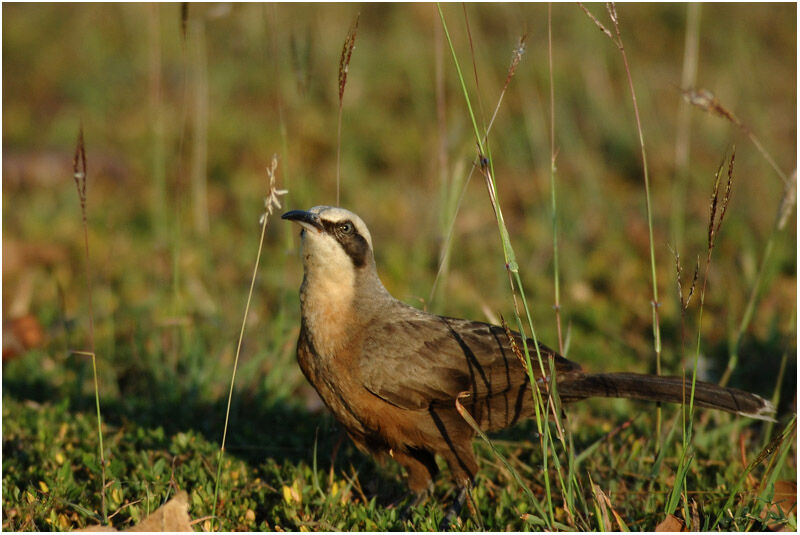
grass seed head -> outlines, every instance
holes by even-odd
[[[85,213],[86,193],[86,187],[87,167],[83,131],[82,125],[80,126],[73,162],[73,177],[75,181],[82,209]]]
[[[512,57],[510,65],[504,85],[504,91],[509,84],[526,50],[526,41],[527,35],[523,34],[520,38],[519,42],[512,52]]]
[[[351,56],[354,49],[360,15],[358,14],[346,37],[340,58],[338,75],[339,93],[339,104],[341,108],[348,73]]]
[[[710,203],[709,213],[708,234],[708,251],[713,250],[715,239],[718,234],[727,211],[731,196],[732,187],[733,169],[735,158],[735,147],[728,162],[727,181],[725,191],[721,200],[720,198],[721,173],[725,162],[721,162],[715,175],[715,181]],[[716,215],[719,210],[719,216]]]
[[[723,106],[711,91],[702,88],[698,89],[692,88],[681,91],[686,102],[707,112],[724,118],[739,127],[743,126],[737,117],[733,113]]]

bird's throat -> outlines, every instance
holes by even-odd
[[[355,288],[355,278],[351,272],[338,273],[338,277],[333,277],[323,270],[322,272],[306,272],[300,291],[301,309],[302,316],[309,331],[312,335],[312,342],[320,355],[332,359],[340,349],[347,344],[352,334],[348,332],[347,326],[352,324]]]

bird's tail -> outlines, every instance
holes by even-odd
[[[692,387],[691,378],[625,373],[603,373],[599,374],[580,374],[558,383],[559,394],[564,402],[576,401],[592,397],[628,398],[647,401],[689,404]],[[740,390],[698,381],[695,383],[694,406],[721,410],[757,419],[772,421],[775,410],[773,404],[757,395]]]

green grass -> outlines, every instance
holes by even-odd
[[[341,203],[359,213],[371,228],[381,278],[395,297],[438,313],[485,320],[485,311],[514,318],[501,242],[482,176],[459,189],[476,157],[475,135],[449,49],[444,42],[444,115],[437,114],[434,74],[438,12],[434,6],[235,6],[229,11],[190,4],[189,23],[204,25],[205,55],[182,41],[179,6],[114,5],[110,6],[3,5],[3,300],[5,349],[15,315],[30,313],[43,328],[43,339],[3,363],[3,530],[75,529],[102,519],[96,406],[90,359],[72,352],[90,350],[81,216],[70,164],[79,123],[84,125],[88,171],[87,203],[95,340],[110,523],[126,529],[185,489],[196,529],[210,529],[217,462],[242,315],[258,244],[267,165],[278,151],[278,186],[290,189],[283,206],[290,209],[335,203],[337,168],[337,67],[345,35],[361,11],[342,106]],[[663,406],[662,449],[655,443],[656,407],[619,400],[595,400],[567,407],[571,460],[558,439],[548,441],[547,475],[534,420],[475,443],[482,464],[474,491],[477,516],[465,509],[458,529],[540,529],[541,510],[556,529],[593,530],[603,526],[603,505],[590,484],[598,485],[628,529],[652,530],[674,503],[695,529],[764,530],[760,514],[772,491],[755,483],[797,479],[795,431],[743,478],[742,474],[792,418],[796,378],[796,215],[776,233],[784,183],[744,130],[693,107],[686,189],[673,187],[687,6],[623,4],[617,8],[641,116],[649,168],[664,373],[679,373],[695,359],[694,341],[701,336],[701,377],[718,381],[734,348],[738,359],[729,384],[771,397],[786,353],[778,425],[697,410],[692,429],[691,464],[681,464],[680,408]],[[221,530],[435,530],[454,492],[445,471],[436,483],[435,498],[401,521],[406,494],[398,466],[378,464],[356,450],[319,403],[294,362],[301,270],[294,229],[276,219],[270,222],[242,342],[216,508]],[[558,199],[558,264],[562,331],[571,357],[590,370],[654,371],[651,252],[639,146],[626,75],[618,51],[576,5],[552,6],[552,72]],[[547,5],[466,6],[473,46],[469,45],[461,6],[442,5],[471,102],[493,111],[521,34],[528,46],[503,99],[488,139],[497,193],[538,338],[552,347],[559,343],[554,304]],[[700,8],[698,85],[709,89],[752,131],[787,176],[796,166],[796,26],[792,5],[704,5]],[[736,164],[731,203],[715,247],[699,333],[697,301],[680,318],[670,229],[680,205],[685,286],[697,255],[705,256],[708,199],[719,160],[735,143]],[[207,132],[207,233],[195,227],[190,169],[200,132]],[[575,477],[574,502],[567,509],[554,461]],[[445,243],[451,248],[434,302],[427,302]],[[446,182],[439,181],[440,132],[446,132]],[[207,83],[207,109],[198,114],[196,85]],[[159,102],[150,83],[154,67],[160,72]],[[201,71],[206,56],[206,82],[184,74]],[[680,465],[687,467],[683,486],[675,486]],[[205,130],[193,123],[207,113]]]

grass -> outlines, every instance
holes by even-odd
[[[442,6],[453,46],[448,49],[435,6],[361,6],[345,99],[337,99],[337,61],[356,11],[342,6],[235,6],[231,8],[117,5],[95,9],[50,5],[4,6],[3,385],[3,530],[74,529],[103,521],[103,487],[109,522],[119,529],[135,524],[181,490],[187,490],[196,530],[355,530],[436,529],[454,492],[445,472],[437,481],[433,500],[400,519],[405,490],[396,464],[379,465],[356,450],[318,403],[294,362],[301,266],[285,226],[270,223],[243,332],[241,303],[251,279],[267,157],[279,149],[282,170],[292,169],[285,207],[335,203],[341,167],[341,204],[359,213],[371,227],[381,277],[394,296],[441,314],[485,319],[485,312],[514,319],[502,247],[513,242],[515,288],[524,287],[537,336],[551,347],[560,343],[558,322],[552,313],[556,236],[560,311],[570,356],[591,370],[652,371],[651,250],[661,297],[662,366],[665,373],[681,373],[682,339],[702,341],[698,374],[717,381],[736,346],[738,359],[729,383],[767,396],[781,392],[776,426],[698,410],[693,421],[690,464],[685,461],[680,407],[663,407],[663,448],[655,449],[656,407],[618,400],[597,400],[568,407],[563,444],[553,423],[531,420],[474,444],[482,463],[473,492],[474,514],[465,509],[457,529],[608,529],[652,530],[671,509],[694,529],[756,530],[773,521],[795,527],[794,512],[764,508],[786,481],[796,482],[796,444],[791,401],[796,384],[796,229],[791,190],[775,175],[796,166],[796,32],[793,6],[702,5],[702,27],[686,30],[686,6],[618,5],[647,151],[652,201],[652,240],[641,183],[641,153],[625,72],[618,52],[576,6],[535,6]],[[697,295],[685,311],[668,290],[675,287],[674,246],[687,266],[706,248],[708,193],[721,154],[736,144],[736,174],[724,228],[717,238],[700,324]],[[697,84],[714,92],[745,128],[692,106],[691,156],[680,192],[682,241],[670,235],[675,215],[673,177],[686,31],[699,32]],[[91,180],[86,220],[91,292],[84,278],[82,228],[69,162],[79,121],[83,121]],[[207,234],[193,229],[198,214],[186,172],[205,134]],[[476,156],[476,140],[486,145],[487,166],[506,228],[501,242],[485,187],[465,179]],[[40,324],[43,336],[6,355],[20,309]],[[87,348],[92,316],[105,464],[101,462],[91,361],[73,352]],[[185,87],[190,61],[204,71],[205,119],[192,115],[196,95]],[[242,338],[215,500],[220,445],[240,331]],[[466,89],[474,102],[502,104],[471,122],[460,93]],[[525,34],[526,51],[509,79],[507,60]],[[474,71],[458,81],[451,55]],[[204,25],[205,52],[188,31]],[[434,84],[436,48],[442,46],[441,79]],[[430,291],[443,259],[447,275]],[[558,205],[553,203],[556,154]],[[57,46],[46,35],[64,36]]]
[[[99,388],[97,376],[97,358],[94,331],[94,312],[92,296],[93,292],[87,218],[87,166],[82,125],[78,136],[73,163],[73,176],[76,186],[80,204],[84,243],[84,252],[89,328],[88,332],[90,352],[76,352],[91,358],[97,420],[98,446],[98,454],[101,477],[99,492],[101,499],[102,522],[107,523],[108,519],[106,501],[106,469],[105,452],[103,444],[102,421]]]

